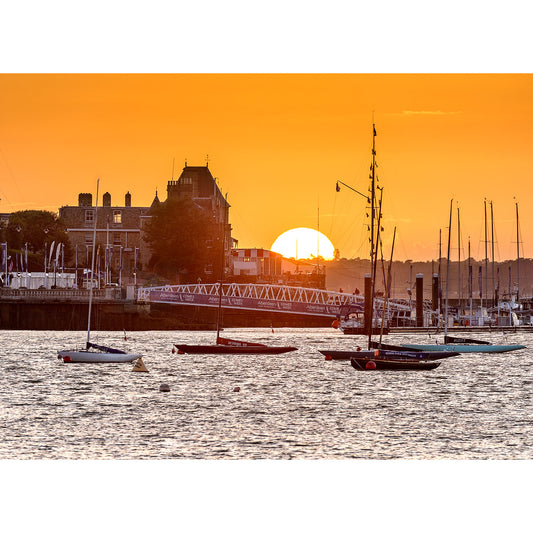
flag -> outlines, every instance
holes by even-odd
[[[48,265],[50,265],[52,260],[54,245],[55,245],[55,241],[53,241],[50,248],[50,253],[48,261]]]
[[[6,269],[7,263],[7,242],[3,242],[5,243],[2,243],[2,258],[1,269],[4,270]]]
[[[138,270],[137,269],[137,265],[138,257],[139,248],[135,248],[134,259],[134,271]]]
[[[58,264],[60,255],[61,253],[62,244],[60,243],[59,242],[56,248],[56,254],[55,261],[56,265]]]
[[[338,181],[336,184],[336,192],[339,192],[340,191],[340,187]]]
[[[25,262],[26,272],[28,269],[28,258],[27,243],[25,243]]]
[[[479,293],[480,301],[482,298],[482,268],[483,267],[479,266]]]
[[[377,135],[376,130],[374,125],[373,127],[373,136],[376,136]]]

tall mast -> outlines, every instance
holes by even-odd
[[[458,314],[460,314],[461,302],[461,267],[460,269],[461,261],[461,250],[460,227],[460,214],[459,207],[457,207],[458,227]]]
[[[442,293],[441,274],[441,236],[442,230],[443,229],[439,228],[439,249],[438,278],[438,293],[437,297],[438,301],[438,310],[439,324],[440,326],[441,308]]]
[[[371,205],[370,240],[371,278],[371,294],[370,317],[370,322],[368,331],[369,339],[368,337],[369,350],[371,346],[371,342],[373,321],[373,312],[375,288],[375,267],[377,260],[377,255],[374,250],[375,242],[374,234],[376,197],[375,199],[375,161],[376,155],[375,142],[376,132],[375,125],[373,122],[372,151],[372,158],[371,173],[370,177],[371,181],[371,196],[370,201]]]
[[[493,284],[492,291],[492,308],[496,305],[495,282],[495,274],[494,270],[495,266],[494,251],[494,230],[493,207],[493,203],[491,200],[490,204],[491,218],[491,237],[492,259],[492,286]]]
[[[468,264],[469,286],[469,293],[470,315],[469,322],[471,326],[472,324],[472,309],[473,287],[472,270],[471,261],[470,236],[468,242]]]
[[[90,330],[91,316],[93,293],[94,265],[95,264],[96,238],[97,216],[98,195],[99,187],[99,178],[97,181],[96,196],[95,209],[94,214],[93,237],[93,246],[91,264],[90,290],[89,295],[88,320],[87,333],[86,348],[89,349],[90,337]]]
[[[388,308],[387,306],[388,302],[391,283],[391,272],[393,257],[394,248],[396,231],[396,226],[394,230],[391,251],[390,261],[388,267],[388,271],[387,278],[385,286],[385,293],[382,318],[380,332],[379,347],[381,348],[382,339],[386,312]]]
[[[218,345],[219,341],[222,318],[222,300],[223,286],[225,266],[225,239],[226,235],[225,228],[225,217],[223,216],[220,224],[221,228],[221,265],[220,272],[219,295],[219,299],[217,313],[217,327],[216,342]],[[227,204],[227,192],[225,200]]]
[[[485,292],[484,290],[486,300],[488,303],[488,289],[487,285],[488,271],[488,251],[487,247],[488,243],[487,232],[487,217],[486,202],[486,198],[484,201],[484,218],[485,240]],[[481,312],[483,308],[483,302],[481,299]],[[484,319],[483,322],[484,325]],[[482,315],[483,317],[483,312]]]
[[[448,306],[449,284],[449,274],[450,254],[451,232],[452,215],[453,203],[453,198],[450,203],[450,207],[448,239],[447,257],[446,280],[446,286],[445,309],[445,344],[446,342],[447,331],[448,323]]]
[[[375,145],[375,139],[376,135],[375,124],[373,124],[373,131],[372,154],[372,165],[370,179],[371,177],[371,237],[370,235],[371,241],[370,253],[371,263],[371,272],[373,272],[373,268],[374,262],[377,258],[374,252],[374,229],[375,207],[376,200],[375,197],[375,158],[376,154]]]
[[[520,244],[518,224],[518,201],[515,205],[516,207],[516,302],[517,304],[520,296]],[[509,299],[511,296],[509,293]]]

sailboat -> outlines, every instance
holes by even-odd
[[[224,264],[225,260],[224,251],[224,232],[223,232],[222,245],[222,252],[221,275],[219,285],[219,298],[217,314],[217,327],[216,340],[215,344],[202,345],[186,344],[175,344],[178,354],[275,354],[279,354],[297,350],[297,348],[292,346],[269,346],[264,344],[224,338],[219,335],[222,328],[222,302],[223,282]]]
[[[94,267],[95,259],[98,193],[99,180],[97,180],[96,200],[94,217],[93,240],[92,261],[90,283],[87,334],[86,345],[85,349],[73,350],[62,350],[58,351],[58,359],[60,359],[65,363],[116,363],[131,362],[141,357],[141,354],[131,354],[121,350],[97,344],[90,342],[91,322],[93,291]]]
[[[379,343],[375,349],[372,339],[373,329],[373,321],[377,259],[377,252],[380,245],[381,223],[381,212],[383,192],[383,187],[377,187],[380,191],[380,200],[376,200],[376,177],[375,170],[377,166],[375,160],[376,152],[375,145],[376,129],[373,123],[373,134],[372,153],[370,197],[348,186],[352,190],[365,198],[370,205],[370,246],[371,280],[370,302],[368,308],[368,350],[357,349],[348,351],[332,350],[319,350],[327,360],[349,359],[353,368],[359,370],[431,370],[438,367],[441,363],[430,360],[431,354],[418,350],[386,349],[381,343],[385,315],[386,299],[384,305],[381,330]],[[385,293],[387,298],[390,285],[390,268],[389,277]],[[339,182],[337,182],[337,191],[339,191]]]
[[[419,350],[423,350],[429,352],[444,352],[467,353],[500,353],[523,349],[526,347],[518,344],[506,345],[495,345],[487,341],[454,337],[447,335],[448,321],[448,301],[449,277],[450,247],[452,214],[453,198],[450,205],[447,262],[446,283],[445,316],[444,344],[437,343],[433,344],[402,344],[401,346],[408,349]]]

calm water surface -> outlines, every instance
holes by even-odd
[[[142,354],[149,373],[132,372],[133,364],[81,365],[61,363],[56,356],[57,349],[80,347],[84,342],[84,332],[1,331],[0,417],[3,437],[0,443],[0,459],[256,459],[532,459],[532,348],[505,354],[465,354],[443,361],[440,367],[430,372],[356,372],[347,361],[325,361],[318,349],[325,348],[347,349],[365,342],[362,337],[347,336],[329,329],[233,329],[225,331],[227,337],[298,347],[298,351],[279,355],[180,355],[171,353],[173,342],[212,343],[214,332],[130,332],[125,342],[122,332],[96,333],[91,340]],[[428,335],[388,335],[386,342],[427,342]],[[507,334],[507,341],[533,346],[533,339],[527,335]],[[504,341],[502,333],[478,336],[499,343]],[[161,383],[170,385],[170,393],[159,392]]]

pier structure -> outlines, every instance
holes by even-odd
[[[365,300],[363,295],[317,289],[284,285],[227,283],[222,285],[222,298],[219,293],[220,284],[198,284],[168,285],[156,287],[138,288],[137,301],[151,303],[214,307],[218,307],[220,301],[222,308],[256,311],[262,311],[335,318],[344,314],[351,308],[363,309]],[[390,312],[405,312],[410,310],[409,305],[404,302],[390,299],[387,305]],[[383,309],[383,298],[375,298],[375,305],[377,310]],[[426,307],[430,310],[429,302]]]

